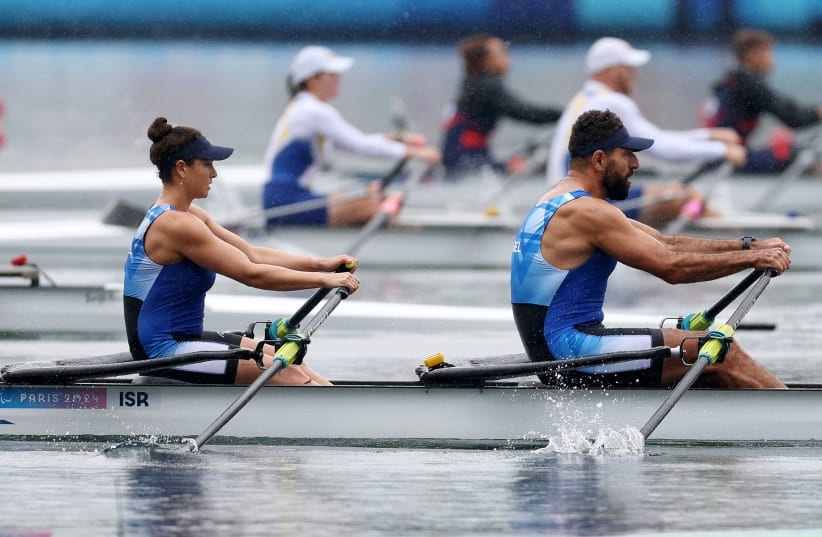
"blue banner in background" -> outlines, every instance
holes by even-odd
[[[185,39],[198,38],[264,39],[298,41],[311,40],[414,40],[428,42],[452,41],[469,33],[490,32],[512,40],[545,41],[588,39],[604,34],[661,39],[723,39],[740,26],[756,26],[775,34],[800,39],[814,39],[822,18],[822,0],[792,0],[785,2],[770,0],[389,0],[314,0],[309,3],[298,0],[194,0],[170,2],[166,0],[3,0],[0,4],[0,36],[58,38],[112,37]]]

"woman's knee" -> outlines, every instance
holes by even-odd
[[[312,379],[304,372],[298,368],[294,367],[288,367],[273,377],[269,384],[274,385],[306,385],[314,383]]]

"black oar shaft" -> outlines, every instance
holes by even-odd
[[[389,219],[391,215],[387,210],[380,209],[380,211],[372,217],[360,231],[354,239],[346,251],[347,254],[353,255],[367,242],[376,231],[383,227]],[[412,174],[410,178],[406,179],[403,191],[406,195],[414,185],[433,169],[433,165],[428,167],[421,173]],[[407,159],[403,159],[400,163],[403,167]]]
[[[316,290],[314,293],[292,316],[288,318],[285,324],[288,330],[292,330],[298,327],[304,318],[330,293],[331,289],[324,288]]]
[[[257,393],[265,385],[287,365],[283,361],[275,359],[271,366],[261,373],[249,387],[202,433],[194,441],[194,448],[199,449],[205,444],[231,420]],[[348,290],[344,288],[337,288],[336,292],[317,313],[306,326],[304,333],[307,337],[311,336],[342,300],[348,296]],[[278,356],[289,346],[299,345],[299,343],[287,342],[277,351]]]
[[[430,370],[420,375],[420,380],[427,385],[450,384],[465,382],[473,382],[551,373],[576,369],[585,367],[610,364],[634,360],[671,357],[672,352],[679,350],[661,346],[643,350],[608,353],[569,359],[536,362],[460,367],[447,367]]]
[[[408,157],[403,157],[389,172],[380,179],[380,189],[383,190],[393,182],[401,173],[405,167],[408,161]]]
[[[372,234],[383,226],[389,217],[389,216],[386,212],[380,211],[368,221],[366,225],[361,229],[346,251],[349,255],[355,255],[366,241],[370,238]]]
[[[705,163],[680,180],[682,184],[686,185],[694,181],[701,176],[710,171],[715,170],[722,164],[723,160],[721,158],[720,160],[710,161]]]
[[[745,298],[725,323],[730,326],[735,330],[741,323],[744,317],[753,306],[761,294],[770,282],[772,277],[776,275],[775,271],[769,270],[760,272],[756,281]]]
[[[724,295],[713,305],[705,310],[705,316],[712,319],[714,318],[760,278],[764,271],[762,270],[752,270],[747,276]]]
[[[299,327],[300,324],[321,301],[331,292],[332,288],[321,288],[314,292],[312,296],[291,316],[285,321],[286,331],[291,331]],[[354,267],[349,267],[342,265],[334,271],[338,273],[350,271]]]
[[[694,384],[703,371],[712,361],[701,353],[697,360],[688,372],[680,381],[668,397],[640,430],[643,437],[647,439],[654,431],[688,389]],[[750,309],[767,286],[774,272],[769,270],[760,273],[756,282],[734,312],[729,318],[726,324],[735,330]],[[711,344],[710,340],[706,345]]]

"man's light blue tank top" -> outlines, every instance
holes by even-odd
[[[602,310],[608,279],[616,265],[616,260],[598,248],[581,266],[568,270],[556,268],[545,260],[541,251],[541,241],[546,227],[557,210],[566,203],[590,194],[583,190],[576,190],[550,199],[534,207],[526,218],[517,234],[511,262],[511,299],[513,304],[532,304],[547,308],[544,326],[544,334],[547,340],[555,333],[576,325],[601,323],[604,315]]]

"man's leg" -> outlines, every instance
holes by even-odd
[[[738,343],[733,342],[722,363],[710,365],[705,369],[696,385],[703,387],[730,388],[786,388],[785,384],[780,381],[774,374],[751,358],[741,347]],[[689,371],[689,366],[685,366],[679,358],[667,358],[663,366],[662,375],[662,386],[668,386],[676,384]],[[677,347],[687,337],[698,337],[702,333],[673,329],[663,329],[665,344],[671,347]],[[698,340],[689,338],[685,343],[686,358],[687,362],[693,362],[698,354]]]

